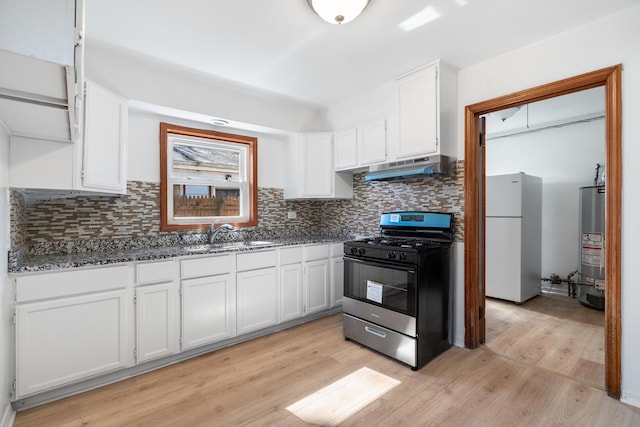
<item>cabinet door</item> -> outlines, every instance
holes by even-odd
[[[324,196],[329,197],[333,195],[334,172],[334,165],[332,143],[332,135],[329,133],[319,133],[317,134],[308,134],[302,135],[302,167],[301,171],[303,180],[303,184],[302,196]]]
[[[224,274],[215,276],[184,280],[182,282],[182,349],[185,350],[211,343],[235,336],[235,283],[232,274]]]
[[[306,262],[305,267],[306,307],[306,315],[329,308],[330,286],[329,263],[328,259]]]
[[[331,286],[331,307],[341,305],[343,297],[344,291],[344,261],[342,257],[335,257],[331,259],[331,273],[332,277]]]
[[[284,322],[298,318],[303,316],[303,286],[302,263],[294,263],[296,264],[285,265],[280,267],[280,321]]]
[[[86,85],[84,129],[82,187],[96,191],[126,194],[126,169],[125,146],[128,132],[127,121],[128,110],[126,101],[109,91],[90,81],[86,81]]]
[[[335,170],[344,170],[357,167],[358,165],[358,157],[357,153],[358,149],[357,144],[358,141],[356,128],[334,133],[335,155]]]
[[[386,161],[386,122],[384,119],[360,127],[359,130],[358,146],[359,160],[359,165],[369,165],[378,163],[382,163]]]
[[[276,267],[242,272],[237,273],[237,330],[238,334],[242,334],[274,325],[278,323],[278,305],[279,297],[278,292]]]
[[[76,9],[75,0],[38,1],[30,0],[21,0],[17,1],[1,1],[0,26],[3,30],[0,39],[0,49],[9,51],[55,63],[70,66],[74,64],[74,35],[76,16]]]
[[[437,65],[432,65],[400,79],[397,83],[399,107],[399,136],[397,158],[415,157],[424,154],[435,154],[438,148],[437,141],[438,104],[437,93]]]
[[[21,397],[93,376],[124,368],[127,364],[128,343],[128,325],[126,311],[126,290],[101,293],[16,305],[16,345],[17,397]]]
[[[137,336],[136,354],[138,363],[179,352],[178,335],[178,320],[177,313],[178,295],[177,286],[172,282],[140,287],[136,288],[136,314]]]

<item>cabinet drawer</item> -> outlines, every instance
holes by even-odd
[[[305,261],[317,260],[321,259],[325,259],[329,258],[329,244],[321,244],[317,245],[305,246]]]
[[[302,262],[303,258],[303,246],[294,246],[296,247],[280,248],[280,265],[285,265],[298,263]]]
[[[136,264],[136,283],[139,284],[155,283],[165,281],[169,281],[173,280],[174,274],[174,268],[175,262],[172,260],[170,261],[153,262],[138,264]]]
[[[271,250],[269,251],[249,252],[237,254],[237,270],[240,271],[251,270],[275,266],[277,262],[276,250]]]
[[[232,254],[225,255],[188,259],[181,260],[181,278],[188,278],[201,277],[229,273],[234,270],[234,261]]]
[[[16,282],[16,302],[23,302],[51,298],[104,291],[122,288],[126,287],[129,282],[129,266],[120,265],[109,267],[81,270],[65,271],[17,277]]]
[[[341,241],[340,243],[335,243],[330,245],[330,253],[331,257],[339,257],[343,256],[344,252],[344,248],[343,250],[344,245]]]

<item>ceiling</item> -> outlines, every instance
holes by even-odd
[[[439,59],[459,69],[562,32],[587,22],[638,4],[638,0],[395,0],[372,0],[368,8],[353,22],[339,26],[327,23],[314,14],[303,0],[90,0],[86,4],[86,23],[87,45],[94,43],[134,53],[209,75],[213,78],[272,93],[319,107],[326,107],[391,81],[395,78],[420,66]],[[436,19],[411,31],[402,30],[398,25],[426,9],[439,15]]]

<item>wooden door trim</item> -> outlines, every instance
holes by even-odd
[[[479,236],[484,218],[480,218],[479,204],[483,202],[479,189],[484,173],[480,164],[480,148],[476,138],[479,133],[476,122],[480,115],[499,110],[601,86],[605,86],[605,123],[606,131],[605,164],[607,176],[605,227],[605,278],[606,282],[605,299],[605,384],[607,392],[611,397],[619,398],[621,391],[621,224],[622,192],[622,104],[621,99],[622,65],[617,65],[474,104],[465,107],[465,177],[464,215],[465,233],[464,239],[465,321],[465,347],[476,348],[481,342],[480,308],[484,303],[484,295],[479,288],[484,280],[478,280],[484,269],[484,259],[481,255],[480,247],[483,243]]]

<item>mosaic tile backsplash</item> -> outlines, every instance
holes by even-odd
[[[159,183],[129,181],[128,194],[123,196],[77,196],[64,199],[40,200],[26,199],[18,190],[11,190],[11,244],[13,249],[24,248],[33,253],[66,253],[83,252],[101,249],[103,244],[117,244],[130,248],[180,244],[187,240],[204,239],[202,233],[160,232]],[[363,173],[354,174],[354,198],[349,200],[284,200],[282,189],[260,188],[258,196],[258,226],[224,234],[223,240],[240,240],[262,238],[284,238],[316,234],[351,237],[377,234],[379,215],[383,212],[395,210],[418,210],[454,212],[456,220],[456,240],[463,240],[463,161],[458,161],[456,176],[425,178],[396,182],[365,182]],[[287,219],[287,211],[296,211],[297,219]]]

